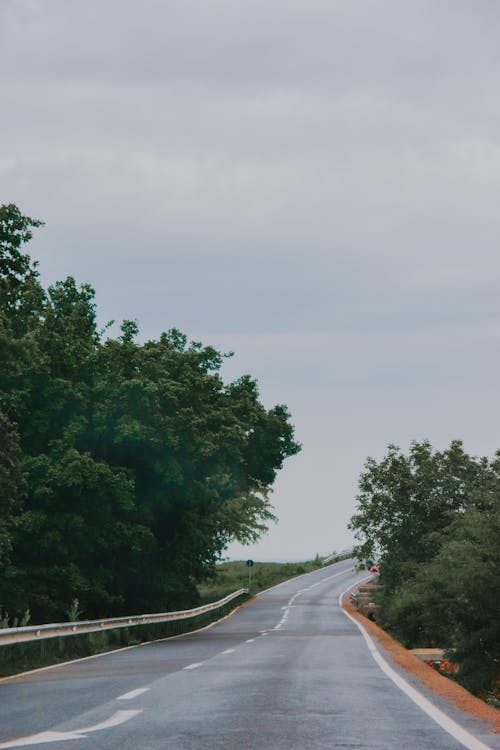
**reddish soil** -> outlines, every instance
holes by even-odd
[[[395,662],[407,671],[417,676],[429,688],[435,692],[447,697],[460,709],[469,713],[474,716],[492,722],[494,733],[500,733],[500,710],[488,705],[455,682],[440,674],[431,666],[422,661],[414,655],[400,643],[393,638],[378,625],[359,613],[355,606],[349,600],[348,594],[343,600],[343,608],[369,631],[391,655]]]

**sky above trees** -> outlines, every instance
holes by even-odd
[[[137,318],[143,340],[175,325],[194,339],[237,354],[223,366],[227,381],[247,371],[258,378],[264,403],[287,402],[303,451],[288,462],[278,479],[273,500],[280,522],[255,549],[230,548],[230,554],[272,558],[308,556],[350,543],[346,522],[354,510],[357,479],[367,455],[383,456],[387,444],[427,438],[439,449],[460,437],[468,453],[492,455],[498,444],[499,193],[500,189],[498,7],[495,0],[404,3],[395,1],[209,2],[110,1],[4,0],[0,5],[0,75],[3,101],[0,128],[0,191],[3,201],[47,222],[29,245],[46,284],[70,274],[96,287],[100,320]]]

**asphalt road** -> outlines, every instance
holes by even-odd
[[[339,594],[358,579],[348,561],[297,578],[264,592],[224,621],[194,634],[136,647],[0,682],[0,749],[36,745],[41,748],[95,750],[307,750],[343,748],[398,750],[459,750],[465,746],[431,718],[377,665],[361,632],[338,607]],[[467,746],[475,750],[500,747],[499,737],[491,735],[489,726],[464,714],[433,693],[427,692],[415,679],[399,672],[421,695],[453,722],[466,729]]]

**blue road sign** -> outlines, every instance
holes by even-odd
[[[248,566],[249,568],[253,566],[254,564],[253,560],[250,559],[246,561],[247,568]]]

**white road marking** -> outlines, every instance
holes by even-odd
[[[321,584],[332,579],[351,572],[351,570],[349,569],[326,577],[317,582],[316,582],[305,588],[301,589],[291,596],[286,606],[282,607],[284,613],[280,621],[273,628],[274,631],[281,629],[282,625],[285,623],[291,609],[294,605],[293,603],[297,597]]]
[[[0,750],[31,745],[85,738],[87,734],[122,724],[143,711],[141,710],[123,710],[117,712],[107,720],[93,726],[69,732],[48,731],[9,741],[0,744]],[[122,651],[147,645],[152,642],[147,642],[85,657],[24,672],[16,675],[0,678],[0,682],[16,679],[18,677],[52,669],[56,669],[72,664],[118,653]],[[327,577],[304,589],[300,590],[293,595],[284,609],[283,623],[285,621],[296,597],[319,584],[350,572],[349,568],[338,573]],[[226,616],[217,621],[196,630],[175,636],[154,641],[172,640],[196,633],[212,627],[227,619],[238,610],[239,606]],[[117,700],[130,700],[149,690],[151,688],[140,688],[118,697]],[[197,662],[184,667],[184,670],[191,670],[202,666],[205,662]],[[256,595],[257,596],[291,582],[287,580]],[[484,745],[478,744],[472,750],[492,750]],[[318,571],[313,571],[300,577],[305,577],[314,574]],[[231,653],[236,649],[227,649],[224,653]],[[261,635],[268,635],[268,630],[261,631]],[[248,643],[254,642],[255,638],[247,639]]]
[[[394,683],[404,693],[423,711],[448,733],[469,750],[494,750],[472,735],[429,701],[426,697],[412,686],[394,670],[390,666],[377,649],[374,642],[362,624],[342,608],[342,599],[354,585],[359,585],[359,581],[347,588],[339,597],[340,610],[356,625],[361,632],[372,656],[380,668]]]
[[[10,741],[0,744],[0,749],[12,748],[39,744],[62,741],[82,739],[86,738],[87,734],[116,726],[121,724],[131,719],[142,712],[141,710],[121,710],[113,714],[110,718],[92,726],[81,729],[68,732],[48,731]]]
[[[0,748],[13,748],[39,744],[80,739],[85,739],[84,735],[69,732],[67,733],[52,731],[48,731],[0,744]]]
[[[335,567],[345,561],[341,561],[338,563],[333,563],[329,564],[323,569],[317,569],[304,574],[300,574],[268,588],[261,591],[255,594],[253,598],[257,598],[262,595],[270,591],[286,585],[300,578],[304,578],[317,575],[319,571],[320,572],[327,568],[331,568]],[[350,572],[354,572],[351,567],[349,569]],[[343,572],[349,572],[346,568]]]
[[[274,626],[273,630],[277,630],[281,628],[282,625],[286,622],[289,612],[289,608],[287,608],[284,613],[279,623],[275,626]]]
[[[83,733],[85,734],[94,732],[113,727],[121,724],[129,720],[143,711],[141,710],[119,710],[108,719],[86,728],[78,730],[78,733]]]
[[[117,700],[131,700],[146,692],[150,690],[150,688],[148,687],[142,687],[144,688],[139,688],[131,691],[118,697]]]
[[[228,654],[236,652],[234,648],[230,648],[225,650],[220,654]]]
[[[40,672],[51,670],[94,659],[107,656],[113,654],[117,654],[127,650],[138,648],[147,643],[141,643],[123,647],[106,652],[104,652],[68,661],[37,668],[19,673],[0,678],[0,683],[14,680],[19,677],[22,677]],[[179,636],[171,636],[174,638]]]

